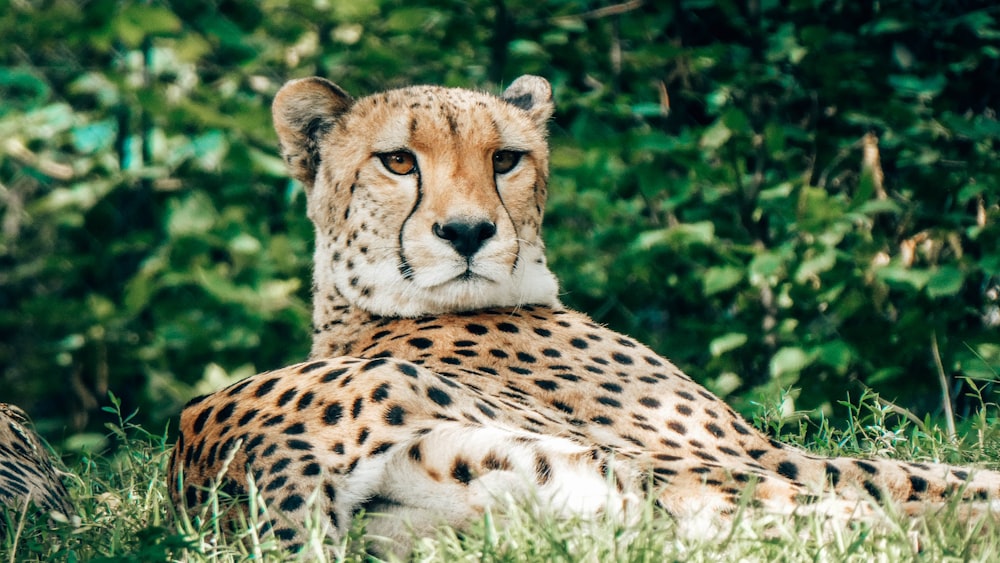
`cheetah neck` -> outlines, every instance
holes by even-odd
[[[351,304],[331,283],[329,287],[314,288],[313,297],[313,343],[310,358],[334,357],[351,354],[356,341],[366,328],[379,322],[381,318]]]

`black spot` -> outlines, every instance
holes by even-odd
[[[301,440],[296,439],[292,439],[287,442],[287,446],[291,449],[296,450],[312,450],[312,445],[308,442]]]
[[[429,348],[433,345],[432,341],[426,338],[412,338],[407,342],[412,346],[418,349],[425,349]]]
[[[542,354],[547,357],[553,358],[557,358],[561,357],[561,352],[555,349],[551,348],[546,348],[542,350]]]
[[[343,409],[340,403],[338,402],[329,405],[325,408],[323,418],[324,423],[328,425],[334,425],[339,422],[343,414]]]
[[[382,442],[378,444],[371,450],[370,455],[379,455],[387,451],[395,444],[391,442]]]
[[[608,382],[600,384],[600,387],[615,394],[622,393],[623,389],[620,385],[613,383]]]
[[[185,502],[187,507],[194,507],[198,505],[198,498],[197,491],[194,487],[189,485],[185,489]]]
[[[254,393],[255,397],[260,398],[271,392],[278,381],[278,378],[273,378],[266,381],[259,386]]]
[[[649,408],[658,408],[661,404],[659,400],[651,397],[643,397],[639,399],[639,403],[643,406]]]
[[[432,401],[441,406],[448,406],[452,401],[451,397],[444,391],[436,387],[432,387],[427,390],[427,395]]]
[[[521,361],[527,363],[532,363],[536,362],[536,358],[533,356],[524,352],[517,352],[516,357]]]
[[[491,355],[497,358],[502,359],[508,358],[509,356],[505,351],[497,349],[491,349],[489,352]]]
[[[610,425],[614,422],[609,418],[605,416],[596,416],[592,418],[591,417],[591,421],[597,424],[604,425]]]
[[[292,400],[297,394],[297,390],[293,389],[289,389],[280,395],[277,404],[278,407],[282,407]]]
[[[467,331],[475,335],[482,335],[487,334],[488,330],[485,326],[473,323],[471,323],[465,326]]]
[[[271,474],[281,473],[286,469],[291,462],[291,458],[282,458],[273,464],[269,470]]]
[[[544,390],[548,391],[552,391],[556,390],[560,387],[557,382],[550,380],[534,380],[533,383],[538,387]]]
[[[389,389],[390,387],[388,383],[383,383],[376,388],[373,392],[371,396],[372,402],[379,403],[388,398],[389,394]]]
[[[348,368],[338,368],[329,371],[321,378],[321,382],[326,383],[332,382],[348,371]]]
[[[310,372],[325,366],[327,362],[323,361],[317,361],[308,364],[299,369],[299,373],[302,374]]]
[[[467,463],[458,459],[452,469],[451,476],[457,481],[463,484],[468,484],[473,478],[470,468]]]
[[[825,463],[825,471],[828,478],[832,486],[836,487],[839,483],[841,475],[841,471],[837,467],[830,463]]]
[[[301,434],[305,433],[305,428],[304,424],[300,423],[296,423],[289,426],[284,430],[284,434],[290,435],[294,435]]]
[[[615,408],[621,408],[621,403],[613,398],[604,396],[597,398],[597,402],[601,403],[601,404]]]
[[[882,492],[872,481],[866,481],[862,484],[865,489],[872,497],[876,502],[880,502],[882,498]]]
[[[274,531],[274,535],[280,540],[285,542],[290,541],[296,537],[296,531],[290,528],[281,528]]]
[[[404,408],[399,405],[395,405],[386,410],[385,420],[389,425],[398,426],[404,424],[406,412]]]
[[[870,475],[874,475],[878,473],[877,467],[870,463],[860,460],[854,460],[855,465]]]
[[[496,415],[494,411],[487,406],[477,401],[476,405],[479,410],[486,416],[491,419],[495,419]]]
[[[293,511],[301,507],[304,503],[303,499],[298,495],[293,494],[287,497],[280,503],[279,508],[284,511],[288,512]]]
[[[630,365],[634,363],[634,360],[630,356],[617,352],[612,354],[612,359],[618,363],[624,365]]]
[[[676,394],[680,397],[685,399],[686,400],[690,401],[694,401],[696,397],[692,394],[688,392],[684,391],[677,391]]]
[[[569,343],[574,347],[580,349],[584,349],[588,348],[589,344],[584,340],[580,338],[573,338]]]
[[[539,327],[536,327],[532,330],[538,335],[546,338],[551,336],[551,332],[547,329]]]
[[[926,491],[928,487],[928,483],[923,477],[912,475],[909,477],[912,490],[917,493],[922,493]]]
[[[213,410],[213,407],[210,406],[205,409],[199,414],[195,420],[193,425],[193,429],[194,433],[201,433],[205,425]]]
[[[396,366],[398,370],[403,374],[410,377],[418,377],[418,372],[416,367],[409,363],[401,363]]]
[[[779,463],[777,467],[777,472],[781,475],[789,479],[794,480],[798,479],[799,470],[796,464],[787,460]]]
[[[302,395],[297,404],[296,407],[298,410],[302,410],[310,406],[315,396],[313,392],[309,391]]]
[[[503,332],[510,333],[518,333],[519,331],[518,327],[512,323],[503,322],[496,325],[499,330]]]
[[[574,409],[571,405],[555,400],[552,401],[552,405],[561,411],[570,414],[574,413]]]
[[[963,470],[952,470],[952,475],[958,479],[963,481],[967,481],[969,476],[968,472]]]
[[[717,424],[709,422],[705,425],[705,429],[711,434],[717,438],[721,438],[725,436],[725,432]]]
[[[358,445],[363,445],[367,440],[370,435],[370,430],[367,428],[362,428],[358,435],[357,442]]]
[[[689,416],[693,413],[693,409],[689,406],[685,404],[677,404],[674,409],[680,414],[684,416]]]
[[[738,421],[733,421],[732,426],[735,431],[739,434],[744,435],[748,435],[752,432],[744,425]]]
[[[263,422],[263,426],[268,427],[275,426],[284,422],[285,418],[284,415],[279,414],[271,417]]]
[[[352,407],[351,414],[352,418],[356,419],[360,414],[362,410],[363,406],[363,402],[362,398],[358,397],[355,401]]]
[[[670,421],[667,423],[667,427],[678,434],[685,435],[687,431],[684,425],[676,421]]]
[[[362,365],[361,371],[369,371],[371,370],[389,363],[389,360],[386,358],[377,358],[369,361],[363,366]]]

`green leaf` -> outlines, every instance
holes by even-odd
[[[836,263],[836,252],[834,248],[826,247],[820,252],[803,261],[799,266],[794,277],[795,281],[799,284],[803,284],[812,279],[832,269]]]
[[[172,200],[169,204],[167,231],[172,237],[191,236],[203,235],[213,228],[218,219],[218,213],[209,197],[202,192],[196,192],[180,201]]]
[[[906,286],[918,291],[924,288],[927,284],[931,276],[929,271],[922,269],[906,267],[897,263],[878,268],[876,271],[876,277],[880,280],[895,286]]]
[[[741,268],[730,266],[722,266],[720,267],[712,267],[706,270],[702,278],[704,295],[709,296],[730,289],[742,281],[745,271]]]
[[[775,252],[764,252],[755,256],[750,263],[750,281],[755,286],[759,286],[763,284],[772,285],[783,276],[785,263],[785,259],[779,254]]]
[[[633,246],[641,250],[646,250],[663,245],[683,247],[695,244],[709,245],[715,238],[714,225],[710,220],[702,222],[686,224],[682,223],[668,228],[643,232],[637,238]]]
[[[177,33],[182,27],[180,19],[168,8],[156,5],[133,3],[127,3],[123,9],[114,20],[113,26],[123,43],[132,48],[138,47],[147,36]]]
[[[954,266],[947,265],[941,267],[932,273],[926,285],[928,296],[935,299],[941,297],[945,297],[955,295],[962,289],[964,282],[964,276],[963,272]]]
[[[772,378],[778,379],[783,376],[797,374],[812,362],[811,357],[806,351],[798,347],[785,347],[777,351],[771,359],[770,364],[770,373]]]
[[[842,340],[836,340],[819,346],[815,351],[817,361],[834,369],[838,374],[842,375],[846,374],[851,365],[854,356],[854,352],[850,346]]]
[[[712,125],[705,129],[701,136],[699,143],[700,147],[707,150],[716,150],[726,143],[732,137],[732,132],[722,118],[716,120]]]
[[[925,78],[912,75],[891,75],[888,79],[890,85],[900,93],[925,97],[931,97],[935,96],[941,92],[947,83],[946,77],[942,74],[938,74],[933,76]]]
[[[709,343],[709,350],[713,357],[718,357],[725,353],[741,347],[747,342],[748,338],[746,334],[742,333],[729,333],[715,338]]]

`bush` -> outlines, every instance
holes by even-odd
[[[847,389],[869,386],[917,412],[940,412],[942,378],[962,410],[961,377],[990,383],[1000,368],[1000,228],[1000,123],[1000,28],[995,7],[975,2],[891,1],[868,5],[828,1],[739,3],[684,0],[665,6],[635,2],[598,6],[576,1],[414,2],[128,2],[55,0],[45,3],[13,3],[0,13],[0,155],[0,374],[8,399],[27,408],[50,434],[87,429],[109,389],[157,428],[189,397],[251,372],[295,362],[308,352],[311,237],[300,186],[285,177],[269,124],[269,99],[286,78],[322,74],[357,94],[412,82],[497,88],[523,73],[539,73],[554,82],[558,111],[553,128],[553,182],[546,226],[552,265],[563,282],[565,302],[652,345],[746,413],[760,396],[795,387],[786,405],[831,414]]]

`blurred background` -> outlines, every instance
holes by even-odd
[[[870,387],[918,417],[941,418],[947,394],[960,417],[995,401],[992,382],[1000,375],[1000,8],[994,2],[915,0],[586,1],[582,0],[168,0],[0,0],[0,400],[24,406],[48,438],[65,449],[100,446],[110,391],[151,431],[160,433],[188,399],[242,377],[304,359],[309,347],[311,235],[301,187],[286,178],[268,116],[270,100],[285,79],[314,75],[328,77],[355,95],[416,82],[498,90],[524,72],[546,76],[555,87],[551,194],[545,226],[551,264],[561,279],[564,302],[651,345],[746,414],[759,412],[761,402],[837,421],[845,414],[839,402]]]

